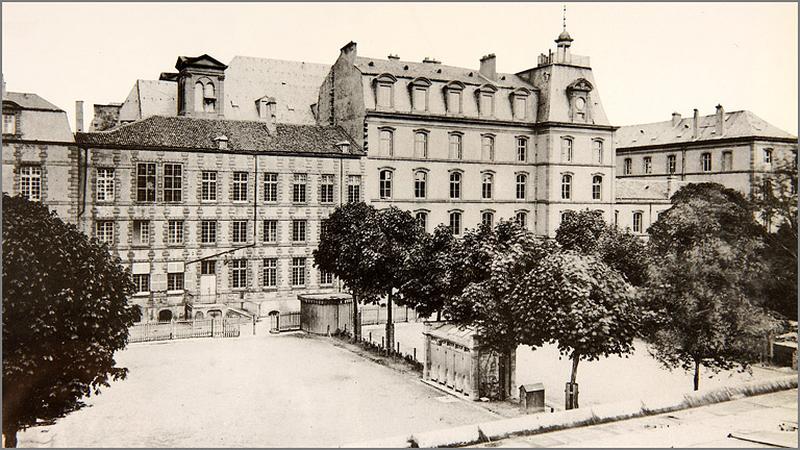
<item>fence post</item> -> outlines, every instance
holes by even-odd
[[[414,361],[417,361],[416,353],[416,349],[414,346],[413,351],[413,357]]]
[[[171,320],[170,337],[171,340],[174,339],[175,329],[175,321],[174,316]]]

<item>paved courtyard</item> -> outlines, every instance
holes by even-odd
[[[117,355],[118,364],[130,369],[129,379],[114,383],[99,396],[87,400],[90,406],[69,415],[51,426],[30,428],[19,435],[20,447],[275,447],[296,446],[327,447],[424,430],[430,430],[495,419],[494,415],[473,404],[443,396],[441,392],[424,384],[413,374],[403,374],[363,358],[323,340],[297,334],[276,336],[262,335],[229,339],[204,339],[133,345]]]

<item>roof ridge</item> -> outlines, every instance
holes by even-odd
[[[243,59],[247,59],[267,61],[275,61],[295,63],[304,64],[310,64],[322,66],[326,66],[330,67],[332,64],[307,61],[301,61],[285,59],[254,56],[242,55],[234,55],[230,62],[233,62],[236,58]]]

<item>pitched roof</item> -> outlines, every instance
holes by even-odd
[[[624,148],[673,144],[725,138],[757,137],[797,139],[796,137],[768,123],[751,112],[744,110],[724,113],[724,131],[721,136],[716,134],[716,114],[700,116],[698,130],[699,138],[693,139],[693,117],[683,118],[677,125],[673,125],[671,121],[632,125],[620,127],[615,134],[616,148]]]
[[[62,109],[47,101],[36,94],[30,93],[8,92],[4,92],[2,99],[4,101],[9,101],[14,103],[23,109],[30,109],[47,110],[57,112],[62,112]]]
[[[78,143],[93,146],[117,146],[137,148],[157,148],[210,150],[219,151],[215,138],[225,136],[228,140],[227,151],[283,152],[317,154],[343,154],[337,143],[350,142],[348,154],[361,156],[363,152],[358,148],[341,128],[336,126],[277,124],[275,135],[271,133],[266,122],[237,120],[207,119],[184,117],[151,116],[145,119],[120,126],[108,131],[75,134]]]
[[[670,198],[670,188],[673,193],[682,187],[691,183],[688,181],[649,179],[636,179],[616,178],[614,192],[616,200],[661,200],[668,201]]]
[[[433,80],[446,82],[451,81],[459,81],[466,84],[476,84],[480,85],[490,83],[498,87],[518,88],[523,87],[531,90],[535,90],[534,86],[514,74],[497,73],[497,80],[491,80],[480,74],[479,70],[445,65],[437,63],[429,63],[382,59],[366,57],[355,57],[355,66],[365,75],[378,75],[384,73],[388,73],[398,77],[414,78],[423,77]]]

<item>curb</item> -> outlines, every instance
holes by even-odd
[[[662,395],[643,400],[630,400],[550,413],[539,413],[513,418],[457,427],[391,437],[367,442],[348,444],[340,447],[347,448],[416,448],[457,447],[478,444],[516,436],[530,435],[659,414],[667,412],[704,406],[742,398],[797,388],[799,379],[795,374],[774,379],[754,381],[732,386],[726,386],[676,395]]]

